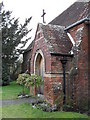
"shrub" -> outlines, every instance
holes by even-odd
[[[18,78],[17,79],[17,84],[18,82],[21,86],[22,84],[22,94],[24,95],[25,94],[24,89],[24,85],[25,87],[26,80],[30,78],[30,75],[29,74],[23,73],[24,74],[19,74]]]
[[[43,81],[42,82],[42,77],[34,74],[30,75],[25,73],[21,74],[20,73],[17,79],[17,84],[18,82],[21,86],[22,85],[23,90],[22,88],[22,94],[24,94],[24,86],[28,87],[32,86],[33,88],[35,85],[35,88],[39,87],[39,85],[41,85]]]
[[[42,85],[43,82],[42,77],[34,74],[31,75],[31,76],[26,79],[26,81],[25,85],[28,87],[32,86],[33,88],[35,85],[35,88],[39,87],[41,83]]]

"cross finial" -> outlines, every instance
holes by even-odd
[[[40,17],[43,17],[43,23],[45,23],[44,18],[45,14],[46,14],[43,8],[43,15]]]

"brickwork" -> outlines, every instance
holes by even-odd
[[[75,62],[76,60],[75,66],[76,64],[77,69],[75,73],[74,75],[73,73],[73,94],[72,92],[73,96],[73,101],[74,107],[77,106],[81,108],[84,108],[85,105],[87,108],[88,104],[88,30],[87,26],[83,23],[81,24],[77,26],[76,26],[69,31],[72,36],[77,44],[78,41],[80,41],[80,45],[78,45],[77,49],[78,50],[73,52],[77,52],[76,53],[73,59],[72,63],[72,67],[74,67],[73,61]]]
[[[62,77],[56,77],[58,76],[54,77],[48,77],[44,78],[44,95],[47,101],[51,103],[52,104],[53,104],[60,94],[60,91],[62,91]],[[58,88],[59,84],[61,84],[61,89]]]
[[[62,66],[60,61],[60,57],[59,56],[55,57],[56,56],[51,56],[51,54],[50,54],[46,43],[45,42],[42,32],[40,28],[40,26],[38,26],[35,38],[35,41],[32,53],[31,64],[31,74],[33,74],[35,70],[33,69],[35,69],[34,62],[35,56],[39,50],[42,51],[42,52],[44,56],[44,63],[45,61],[44,66],[45,64],[44,69],[45,69],[43,78],[44,82],[44,95],[47,101],[51,103],[52,105],[57,98],[59,94],[60,96],[60,92],[61,90],[56,88],[58,87],[53,85],[56,85],[54,84],[58,85],[59,83],[62,84]],[[35,90],[36,89],[32,90],[32,88],[30,89],[31,93],[33,91],[33,93],[34,95],[38,93],[38,90],[35,91]],[[38,33],[39,35],[40,38],[38,38]]]
[[[62,65],[60,61],[60,56],[52,56],[51,61],[51,72],[54,73],[62,73]]]
[[[34,41],[32,51],[33,52],[23,57],[27,60],[23,64],[26,70],[26,65],[28,58],[26,57],[30,55],[30,69],[31,74],[39,74],[42,67],[42,69],[43,75],[42,73],[44,83],[43,84],[43,90],[45,98],[49,103],[54,104],[55,101],[62,92],[63,90],[63,72],[62,65],[60,61],[61,58],[62,60],[62,55],[69,55],[71,56],[70,53],[73,54],[73,57],[68,57],[68,61],[66,65],[66,87],[65,85],[66,93],[66,103],[71,100],[72,103],[74,107],[78,107],[81,109],[86,109],[88,105],[88,80],[90,75],[89,74],[89,52],[88,47],[89,49],[89,43],[88,34],[90,31],[90,20],[88,19],[90,16],[89,12],[88,12],[90,7],[87,5],[90,5],[90,2],[75,2],[75,4],[74,4],[60,15],[53,20],[50,24],[44,25],[42,24],[38,24]],[[38,94],[39,90],[37,87],[37,89],[33,88],[30,88],[30,92],[34,94],[34,95]],[[41,58],[41,61],[39,61],[39,58]],[[58,56],[54,55],[56,54],[60,56]],[[38,63],[41,62],[41,64]],[[69,15],[67,14],[70,13]]]
[[[23,73],[26,72],[27,69],[30,73],[30,63],[29,65],[30,59],[30,51],[28,51],[24,53],[23,56],[23,66],[22,64],[23,68],[22,71]]]
[[[78,107],[82,109],[85,105],[87,108],[88,102],[88,40],[87,35],[88,37],[88,31],[87,27],[85,23],[82,23],[68,30],[69,34],[70,33],[74,40],[76,44],[76,46],[72,47],[72,49],[74,53],[74,57],[72,58],[68,58],[68,61],[66,65],[66,87],[65,85],[66,93],[66,101],[68,104],[68,98],[70,97],[71,100],[73,100],[73,105],[74,107]],[[63,89],[63,74],[62,65],[60,61],[61,57],[62,56],[55,56],[51,55],[44,38],[42,29],[41,29],[39,25],[38,26],[36,33],[34,44],[32,52],[31,63],[31,74],[35,73],[35,60],[37,57],[38,53],[40,53],[43,59],[44,59],[43,63],[44,61],[43,67],[44,65],[44,70],[43,81],[44,79],[43,88],[45,98],[49,103],[54,104],[59,95],[62,93]],[[38,94],[39,89],[31,88],[30,87],[30,92],[34,94],[34,95]],[[58,89],[58,86],[60,83],[61,87],[61,88]],[[40,51],[42,52],[42,54],[39,52]],[[39,33],[39,37],[38,35]],[[42,55],[43,53],[43,57]]]
[[[46,72],[50,72],[51,70],[51,57],[48,49],[46,44],[45,43],[43,36],[42,32],[41,34],[40,32],[40,38],[36,37],[38,36],[36,31],[36,35],[34,46],[32,53],[31,66],[31,73],[34,73],[34,58],[37,51],[40,50],[43,52],[45,61],[45,70]],[[39,27],[38,30],[37,31],[39,31]]]

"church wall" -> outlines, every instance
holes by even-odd
[[[62,65],[60,60],[60,56],[52,56],[51,61],[51,72],[54,73],[62,73]]]
[[[24,53],[23,56],[23,61],[22,65],[23,63],[22,68],[22,72],[26,72],[27,68],[30,73],[29,65],[30,59],[31,51],[28,51]]]
[[[87,30],[87,26],[83,23],[70,29],[69,32],[73,38],[76,43],[76,48],[74,47],[73,46],[74,56],[72,59],[72,61],[70,60],[68,61],[66,69],[68,73],[66,79],[66,94],[68,98],[68,94],[73,100],[73,103],[74,107],[79,106],[77,107],[82,108],[86,106],[88,101],[88,40],[87,36],[88,31]],[[35,70],[34,65],[34,61],[35,57],[39,50],[41,50],[43,54],[44,58],[44,74],[43,78],[44,82],[44,95],[47,101],[53,104],[57,98],[60,94],[62,90],[63,78],[62,65],[60,61],[60,56],[54,56],[49,53],[49,48],[48,50],[47,45],[45,42],[42,31],[38,28],[36,34],[35,41],[32,53],[31,62],[31,74],[33,74]],[[56,89],[54,88],[58,88],[59,82],[61,85],[60,89]],[[34,93],[35,95],[38,91],[39,90],[35,91],[34,89]],[[38,36],[39,33],[39,38]]]
[[[57,99],[60,94],[60,93],[62,90],[62,76],[54,75],[55,76],[48,77],[44,77],[44,95],[46,99],[46,100],[52,104],[54,104],[56,99]],[[60,88],[60,86],[61,86],[61,87]]]
[[[40,35],[41,36],[38,40],[38,38],[36,35],[36,40],[35,41],[33,50],[32,54],[31,63],[31,74],[34,73],[34,58],[38,50],[41,50],[43,52],[45,61],[45,72],[48,73],[51,71],[51,56],[48,49],[46,44],[45,43],[43,36],[43,35],[41,32]]]
[[[62,66],[60,61],[60,57],[59,56],[55,57],[57,56],[51,56],[51,54],[50,54],[44,39],[43,36],[42,32],[39,28],[39,26],[36,33],[35,41],[32,53],[31,64],[31,74],[33,74],[35,70],[34,71],[35,67],[34,69],[34,63],[35,57],[39,50],[42,51],[44,58],[44,74],[43,78],[44,82],[44,95],[46,100],[52,104],[53,104],[56,99],[57,99],[58,95],[60,95],[61,88],[59,89],[57,89],[60,82],[60,87],[62,87]],[[38,93],[38,89],[37,91],[32,90],[32,87],[31,89],[30,87],[31,91],[30,89],[31,92],[34,91],[33,95],[34,93],[34,95]],[[38,33],[40,36],[40,38],[38,38]]]
[[[40,50],[42,52],[44,59],[43,57],[44,61],[44,76],[43,74],[44,85],[45,87],[45,83],[48,87],[48,91],[50,89],[50,84],[49,83],[51,82],[46,82],[45,75],[52,73],[51,72],[51,56],[47,47],[46,43],[45,43],[43,35],[41,29],[40,30],[39,25],[36,33],[36,35],[34,45],[32,53],[31,62],[31,74],[34,74],[35,70],[34,66],[35,68],[34,63],[35,65],[35,57],[38,53]],[[38,89],[37,91],[34,91],[33,95],[34,93],[34,95],[38,93]],[[47,90],[46,93],[44,89],[44,93],[46,96],[47,98],[47,96],[46,94]],[[40,35],[38,39],[38,33]],[[51,79],[47,78],[48,81]],[[31,90],[30,90],[31,92],[33,91]]]
[[[45,93],[44,91],[45,95],[45,96],[50,103],[52,104],[56,103],[55,102],[58,98],[59,97],[61,96],[61,100],[60,100],[62,104],[63,98],[62,96],[63,92],[63,73],[61,61],[60,62],[61,56],[53,56],[52,54],[51,59],[51,74],[49,75],[48,73],[48,76],[44,78],[45,82],[44,81],[45,85],[45,89],[44,87]],[[68,72],[69,72],[67,68],[67,64],[66,67],[66,89],[68,89],[68,78],[67,80]],[[67,90],[66,93],[67,95]]]
[[[53,103],[53,99],[52,88],[51,77],[44,77],[44,94],[45,98],[48,102]]]
[[[49,101],[50,100],[51,100],[50,103],[54,104],[57,99],[60,95],[61,90],[62,92],[62,85],[63,87],[62,83],[63,85],[62,79],[63,81],[63,75],[61,74],[63,74],[61,61],[60,60],[60,56],[53,56],[52,54],[51,59],[51,79],[50,83],[51,85],[51,89],[50,87],[48,91],[49,91],[52,93],[48,95],[48,99],[50,97]],[[46,81],[47,83],[49,82],[47,81]]]
[[[76,50],[77,48],[77,52],[73,47],[74,53],[74,57],[72,63],[72,68],[75,67],[78,69],[74,70],[73,68],[73,74],[71,75],[71,79],[70,84],[72,80],[73,84],[74,83],[72,92],[73,96],[73,101],[74,107],[76,106],[80,108],[81,109],[86,109],[88,105],[88,29],[86,25],[86,24],[83,23],[69,30],[70,33],[74,39],[77,45]]]

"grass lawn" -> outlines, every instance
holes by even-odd
[[[71,118],[73,118],[69,120],[74,120],[74,118],[78,118],[76,119],[79,120],[79,118],[85,118],[82,120],[86,120],[84,119],[89,117],[86,115],[81,114],[73,112],[44,112],[41,110],[35,108],[31,108],[33,107],[29,104],[26,103],[15,105],[11,105],[0,107],[0,115],[2,111],[2,118]],[[9,86],[4,86],[1,88],[0,86],[0,99],[16,99],[18,94],[22,91],[22,87],[19,85],[15,83],[17,82],[11,82]],[[29,91],[26,87],[24,92],[29,93]],[[1,114],[0,116],[1,118]],[[62,120],[64,119],[60,119]]]
[[[77,119],[81,118],[85,118],[83,119],[86,120],[84,119],[89,117],[88,116],[81,114],[73,112],[43,112],[43,111],[36,108],[31,108],[33,107],[29,104],[25,103],[23,104],[15,105],[3,106],[2,109],[2,118],[79,118]],[[74,119],[69,119],[72,120]]]
[[[11,99],[16,99],[18,94],[21,92],[22,92],[22,86],[17,84],[15,81],[13,82],[11,82],[10,85],[6,86],[0,87],[0,99],[6,100]],[[29,89],[25,88],[25,93],[28,93],[29,95]]]

